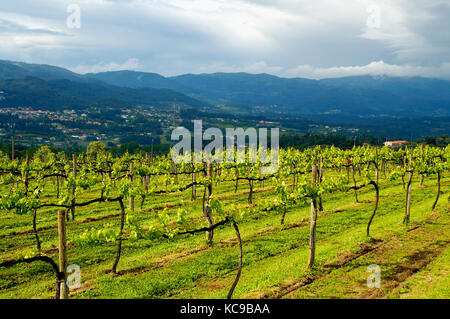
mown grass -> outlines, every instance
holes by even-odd
[[[379,207],[371,228],[371,234],[376,240],[370,241],[365,234],[366,223],[373,209],[374,193],[372,187],[359,190],[360,203],[354,203],[353,193],[332,193],[324,197],[324,212],[318,215],[316,265],[313,270],[306,270],[309,233],[309,203],[301,203],[289,209],[284,226],[280,225],[280,215],[275,213],[263,216],[254,216],[239,225],[243,240],[244,254],[242,275],[234,294],[235,298],[283,297],[288,298],[376,298],[385,297],[396,298],[411,297],[448,298],[448,244],[449,226],[448,213],[449,177],[446,173],[442,179],[441,198],[434,213],[430,209],[436,195],[436,182],[433,176],[425,179],[424,187],[418,186],[418,179],[414,179],[412,198],[411,226],[402,225],[405,197],[401,181],[381,181]],[[213,247],[206,246],[204,233],[159,241],[141,240],[124,242],[118,277],[105,273],[113,264],[116,248],[114,243],[92,246],[69,246],[68,261],[81,266],[83,288],[71,292],[72,298],[224,298],[236,274],[238,252],[234,229],[229,225],[216,229]],[[0,298],[51,298],[54,294],[54,278],[50,268],[46,264],[34,263],[0,269]],[[0,261],[12,259],[34,248],[35,244],[30,215],[16,215],[11,212],[0,212]],[[158,210],[167,207],[169,214],[175,214],[180,207],[185,208],[189,218],[201,216],[202,189],[198,189],[197,201],[190,201],[190,191],[162,196],[153,196],[147,200],[143,210],[136,213],[141,225],[148,225]],[[102,203],[76,210],[76,220],[68,223],[68,241],[72,243],[88,228],[99,229],[110,224],[119,226],[118,205]],[[38,226],[44,252],[57,247],[56,210],[43,210],[38,213]],[[438,240],[443,248],[429,258],[423,267],[397,283],[390,279],[405,264],[409,262],[408,257],[416,251],[436,250]],[[225,197],[222,201],[224,207],[232,203],[247,207],[247,185],[241,184],[236,195],[232,183],[214,186],[214,192]],[[381,264],[383,277],[389,285],[376,294],[365,285],[367,264]],[[254,193],[254,201],[275,197],[275,191]],[[358,256],[362,244],[382,246],[372,252]],[[337,267],[328,266],[353,253],[355,259]],[[79,201],[95,197],[99,193],[91,193]],[[86,223],[88,218],[110,217]],[[305,278],[312,278],[312,283],[301,285]],[[54,186],[49,184],[49,196],[53,196]],[[424,236],[412,236],[417,231]],[[53,251],[49,255],[57,258],[57,254]],[[265,187],[273,186],[266,181]],[[429,241],[423,240],[427,234]]]

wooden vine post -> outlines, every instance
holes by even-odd
[[[357,189],[357,187],[355,175],[355,166],[352,162],[352,176],[354,187],[355,203],[359,203]]]
[[[314,264],[315,254],[316,234],[317,212],[317,198],[313,195],[311,198],[311,203],[310,226],[310,230],[309,251],[308,264],[307,268],[310,269],[312,268]],[[317,180],[317,167],[315,162],[312,167],[312,187],[315,189]]]
[[[409,157],[408,169],[409,177],[407,187],[406,197],[406,201],[405,216],[403,222],[405,224],[409,224],[410,218],[411,197],[412,187],[413,170],[412,169],[412,154],[410,154]]]
[[[176,183],[178,184],[178,173],[177,164],[174,162],[172,162],[173,167],[173,171],[175,182]]]
[[[120,260],[122,249],[123,231],[126,217],[125,206],[121,197],[118,200],[120,207],[121,212],[120,215],[121,220],[120,221],[120,228],[118,236],[118,243],[116,255],[116,258],[112,267],[111,272],[114,274],[118,273],[117,272],[117,267]]]
[[[60,198],[60,180],[59,176],[56,176],[56,197],[59,198]]]
[[[14,160],[14,154],[15,156],[14,152],[15,148],[14,141],[14,135],[12,135],[11,142],[11,158],[13,162]]]
[[[424,178],[424,174],[420,174],[420,186],[423,186]],[[420,147],[421,153],[420,151],[421,156],[421,160],[423,160],[423,145],[422,143]]]
[[[192,187],[191,200],[194,201],[196,200],[196,179],[195,164],[193,158],[192,160],[192,183],[193,183]]]
[[[142,196],[140,208],[142,210],[144,206],[146,195],[148,192],[149,183],[150,179],[150,175],[147,175],[147,173],[144,177],[144,188],[145,192]],[[145,155],[145,163],[148,164],[149,164],[149,157],[147,152]]]
[[[134,163],[135,162],[131,161],[130,166],[130,173],[129,177],[131,185],[133,185],[133,181],[134,167]],[[129,195],[129,208],[131,212],[134,212],[134,197],[133,195]]]
[[[319,184],[319,186],[322,182],[323,178],[323,159],[321,156],[319,159],[319,165],[318,169],[317,180]],[[319,196],[318,201],[318,210],[321,212],[323,212],[323,203],[322,196]]]
[[[67,278],[66,269],[67,269],[66,246],[66,229],[65,218],[66,210],[58,210],[58,231],[59,247],[58,245],[59,251],[59,271],[61,275],[62,273],[61,279],[59,284],[60,286],[60,299],[68,299],[68,287],[66,282]]]
[[[142,168],[142,151],[140,151],[139,154],[139,168]],[[140,177],[140,182],[141,186],[144,186],[144,179],[142,175]]]
[[[25,196],[28,196],[28,192],[29,182],[28,178],[29,176],[28,172],[29,168],[29,156],[27,151],[26,156],[26,161],[25,159],[26,168],[24,178],[23,185],[24,183],[25,192],[24,190]]]
[[[142,194],[141,206],[141,210],[143,209],[146,195],[145,194],[149,193],[148,192],[150,176],[148,175],[147,174],[144,178],[144,187],[145,193],[143,196]]]
[[[349,184],[350,180],[350,167],[349,162],[351,161],[347,160],[347,164],[348,164],[346,168],[347,168],[347,184]]]
[[[239,181],[239,169],[237,165],[236,164],[235,171],[235,187],[234,192],[236,193],[238,189]]]
[[[204,216],[207,220],[208,223],[208,227],[211,227],[213,225],[212,218],[212,214],[210,205],[209,200],[210,202],[210,197],[212,194],[212,163],[207,163],[207,170],[206,170],[208,183],[205,190],[206,192],[206,201],[204,207]],[[209,245],[211,245],[213,241],[213,230],[208,230],[210,231],[206,231],[206,238]]]
[[[250,175],[251,169],[249,165],[248,170],[249,177],[248,181],[249,185],[249,189],[248,204],[252,204],[253,200],[253,186],[254,181],[252,180],[251,173]]]
[[[375,179],[377,186],[379,183],[379,174],[378,163],[379,165],[378,158],[378,147],[375,147]]]
[[[404,153],[402,163],[402,168],[406,170],[406,156],[407,148],[406,146]],[[404,176],[405,178],[405,173],[401,175],[402,181],[403,189],[405,189],[405,181]]]
[[[296,163],[294,163],[293,166],[293,186],[294,190],[296,186],[296,170],[295,172],[296,168]]]
[[[75,201],[76,184],[75,180],[76,180],[77,173],[76,169],[77,163],[76,155],[74,153],[72,156],[72,174],[74,179],[72,189],[72,196],[73,196],[71,204],[72,204],[71,210],[70,208],[72,220],[76,219],[75,218],[75,207],[76,199]]]
[[[40,251],[41,253],[41,246],[40,239],[38,234],[36,222],[37,214],[37,208],[34,208],[33,211],[33,217],[32,222],[33,232],[35,237],[36,243],[36,247],[39,253]]]
[[[192,183],[193,183],[192,187],[191,200],[194,201],[196,200],[196,173],[194,172],[192,172]]]

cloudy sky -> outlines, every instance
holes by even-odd
[[[417,75],[450,79],[450,0],[219,0],[13,0],[0,3],[0,59],[50,64],[65,67],[80,73],[127,69],[154,72],[166,75],[175,75],[185,73],[237,72],[267,73],[288,77],[322,78],[364,74],[402,76]],[[78,26],[78,8],[80,21]]]

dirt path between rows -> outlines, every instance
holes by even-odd
[[[305,277],[300,282],[294,282],[284,286],[281,286],[257,298],[280,298],[314,282],[314,280],[320,279],[333,271],[333,269],[343,267],[356,259],[369,253],[379,248],[384,245],[383,240],[372,240],[371,242],[360,244],[356,252],[345,253],[336,260],[323,266],[322,272],[318,275]],[[195,254],[205,251],[212,248],[206,245],[201,247],[167,255],[157,260],[151,264],[123,270],[118,272],[118,276],[134,276],[152,270],[159,268],[171,262],[190,257]],[[254,238],[271,234],[277,231],[282,231],[300,227],[308,226],[308,221],[303,219],[299,222],[288,224],[282,228],[276,227],[268,227],[260,231],[242,237],[243,243],[250,241]],[[233,237],[217,242],[215,245],[225,246],[237,244],[237,239]],[[303,242],[299,244],[262,259],[273,257],[291,250],[293,250],[305,245]],[[236,271],[236,269],[230,269],[217,278],[227,275]],[[413,224],[408,231],[409,233],[421,227]],[[210,284],[205,284],[205,289],[211,289]],[[207,282],[213,282],[214,279],[209,278]]]
[[[270,290],[270,291],[263,294],[260,298],[265,299],[278,299],[290,294],[295,291],[312,283],[316,280],[324,277],[331,273],[334,269],[346,266],[348,264],[352,261],[371,252],[376,249],[377,249],[383,245],[383,241],[372,241],[374,242],[360,244],[360,247],[354,252],[344,254],[332,263],[325,264],[321,269],[320,274],[314,275],[308,275],[300,280],[291,282],[291,283],[279,286]]]
[[[131,276],[135,276],[145,272],[160,268],[172,262],[184,259],[192,256],[196,254],[214,248],[209,246],[205,245],[200,247],[170,254],[158,259],[150,264],[118,271],[116,277]],[[303,221],[287,224],[283,228],[279,229],[275,227],[269,227],[257,232],[242,237],[242,243],[248,242],[257,237],[268,235],[278,231],[283,231],[308,225],[307,220],[301,220]],[[231,245],[237,245],[237,238],[230,238],[219,241],[214,245],[223,247]],[[86,283],[82,288],[72,291],[70,295],[76,295],[84,292],[92,287],[93,283]],[[235,271],[235,269],[230,269],[230,270],[221,275],[222,276]],[[288,250],[295,249],[304,244],[300,244]],[[285,252],[281,250],[278,254]]]
[[[438,228],[442,225],[437,222],[439,214],[435,213],[406,231],[404,236],[391,235],[385,238],[361,244],[356,251],[344,253],[333,261],[318,268],[320,274],[310,275],[285,285],[278,286],[263,294],[260,298],[273,298],[294,297],[295,293],[302,289],[307,289],[318,281],[332,280],[337,278],[341,280],[353,280],[352,284],[339,294],[333,297],[346,297],[345,291],[352,293],[351,298],[383,298],[391,296],[393,291],[429,264],[443,252],[450,243],[450,236],[445,233],[445,228]],[[359,263],[368,266],[370,262],[361,261],[361,256],[380,265],[381,269],[387,274],[382,276],[382,289],[368,289],[363,278],[357,282],[350,274],[344,275],[340,272],[333,277],[335,271],[339,271],[346,267],[352,272],[355,266],[360,266]],[[320,290],[323,285],[317,284],[318,289],[310,293],[316,297],[332,297],[328,295],[320,296]],[[394,258],[398,253],[401,257]]]

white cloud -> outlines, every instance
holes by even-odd
[[[276,74],[280,74],[284,72],[284,68],[280,66],[270,66],[266,63],[262,61],[254,63],[248,66],[232,66],[221,63],[214,64],[200,67],[198,70],[198,73],[202,73],[225,72],[243,72],[256,74],[261,73]]]
[[[375,61],[366,65],[358,66],[342,66],[326,68],[317,68],[307,65],[303,65],[290,69],[284,70],[283,75],[291,77],[304,77],[316,79],[325,78],[329,78],[349,76],[370,75],[386,75],[396,77],[409,77],[414,76],[431,77],[438,77],[450,79],[450,62],[444,63],[438,66],[431,67],[408,65],[401,65],[389,64],[382,61]]]
[[[437,77],[442,78],[450,79],[450,62],[444,63],[437,66],[423,66],[403,64],[405,65],[388,64],[383,61],[374,61],[366,65],[346,66],[338,66],[326,68],[320,68],[309,65],[299,65],[292,68],[287,68],[279,66],[271,66],[264,62],[260,62],[247,66],[240,67],[238,66],[227,66],[223,64],[215,64],[201,69],[200,72],[206,73],[219,71],[222,72],[244,72],[256,74],[261,73],[267,73],[289,78],[296,77],[315,79],[331,78],[351,76],[369,75],[378,76],[385,75],[395,77],[408,77],[417,76],[433,78]]]
[[[139,64],[139,60],[135,58],[131,58],[122,63],[122,64],[114,62],[107,62],[109,63],[102,62],[92,65],[81,64],[74,67],[70,68],[71,71],[82,74],[89,73],[94,73],[111,71],[130,70],[135,70],[139,69],[140,65]]]
[[[185,73],[228,71],[264,72],[287,76],[325,77],[340,74],[378,73],[434,75],[448,77],[447,65],[450,54],[450,4],[448,0],[314,0],[76,0],[81,9],[81,29],[68,29],[66,25],[67,7],[74,0],[17,0],[3,2],[0,11],[0,59],[20,60],[64,66],[81,73],[131,68],[171,75]],[[380,24],[376,29],[367,24],[370,13],[366,10],[374,5],[380,8]],[[128,61],[131,56],[137,61]]]
[[[407,0],[396,0],[392,1],[384,0],[380,0],[375,2],[380,14],[380,28],[371,28],[367,26],[362,29],[361,37],[373,41],[378,41],[382,43],[392,50],[397,62],[408,63],[428,63],[432,60],[435,64],[446,62],[450,53],[450,43],[448,40],[450,36],[450,2],[447,0],[436,0],[432,1],[417,0],[413,1]]]

